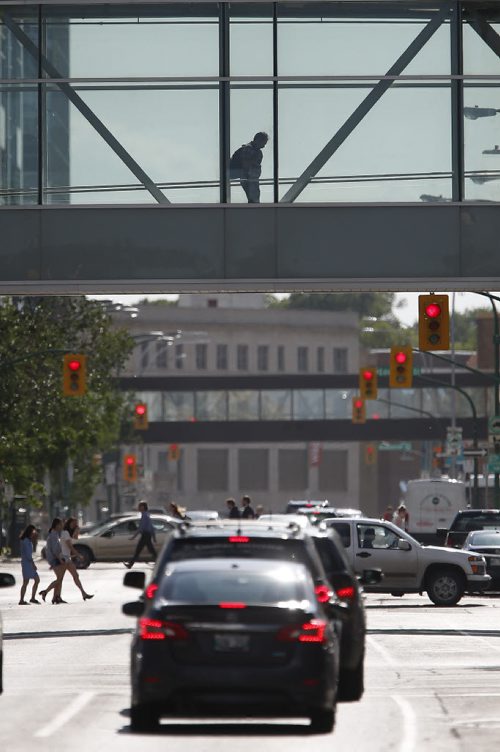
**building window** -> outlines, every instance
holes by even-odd
[[[227,370],[228,366],[228,349],[227,345],[223,344],[218,344],[216,348],[216,368],[219,370]]]
[[[326,497],[329,493],[336,492],[344,492],[348,491],[348,450],[331,450],[327,449],[322,451],[321,462],[319,469],[318,486],[320,491],[324,492]]]
[[[168,343],[161,341],[156,343],[156,368],[167,368],[167,351]]]
[[[269,366],[268,365],[268,359],[269,349],[267,345],[259,345],[257,348],[257,369],[260,371],[267,371]]]
[[[279,345],[277,348],[277,370],[283,372],[285,369],[285,349],[283,345]]]
[[[141,348],[140,363],[141,369],[146,369],[149,364],[149,342],[141,342]]]
[[[300,495],[291,498],[307,498],[306,491],[308,487],[308,472],[307,451],[304,449],[278,449],[278,465],[279,491],[289,491]]]
[[[207,349],[208,349],[206,344],[196,344],[195,349],[196,368],[199,370],[207,370]]]
[[[238,485],[242,492],[253,491],[266,491],[269,487],[269,451],[266,449],[240,449],[238,452]]]
[[[325,369],[325,352],[324,347],[321,346],[317,348],[317,370],[319,373],[323,373]]]
[[[199,449],[197,453],[197,464],[198,486],[198,491],[227,491],[228,487],[228,449]]]
[[[348,373],[348,352],[347,348],[333,348],[333,373]]]
[[[184,348],[182,344],[176,344],[175,347],[175,365],[176,369],[183,369],[185,356],[184,353]]]
[[[308,372],[308,348],[303,346],[299,346],[297,350],[297,367],[299,372]]]
[[[248,370],[248,345],[237,345],[237,370]]]

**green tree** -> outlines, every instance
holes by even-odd
[[[71,492],[83,503],[88,501],[101,473],[93,460],[95,455],[110,448],[117,442],[130,410],[130,398],[117,390],[116,377],[130,355],[134,343],[126,330],[113,329],[110,319],[99,303],[81,298],[51,297],[47,298],[26,298],[16,305],[4,298],[0,307],[0,480],[13,486],[15,492],[31,496],[39,491],[41,482],[48,472],[53,483],[60,486],[68,461],[74,464],[74,480]],[[81,397],[64,397],[62,393],[62,362],[64,350],[77,353],[86,353],[88,357],[87,395]]]

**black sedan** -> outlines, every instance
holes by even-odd
[[[467,536],[463,548],[480,554],[486,559],[486,571],[491,577],[491,581],[488,590],[493,591],[500,591],[500,529],[494,529],[492,530],[478,530],[470,532]]]
[[[334,727],[339,663],[339,642],[332,612],[342,618],[343,606],[337,602],[318,604],[311,575],[303,564],[276,562],[271,568],[269,560],[228,558],[177,561],[167,566],[152,599],[124,604],[123,613],[139,617],[131,653],[131,675],[132,689],[131,722],[133,730],[143,731],[154,730],[161,716],[294,716],[309,716],[313,733],[328,733]]]

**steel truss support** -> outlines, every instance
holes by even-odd
[[[66,96],[134,175],[145,187],[158,203],[166,204],[170,202],[156,184],[139,165],[111,132],[74,90],[69,84],[57,80],[53,82]],[[37,46],[25,33],[7,12],[3,9],[2,16],[5,25],[26,50],[37,62],[40,68],[50,77],[46,83],[51,84],[50,78],[57,79],[65,78],[41,52]]]
[[[285,203],[291,203],[299,196],[313,178],[339,148],[395,81],[391,78],[385,78],[376,84],[372,90],[351,115],[332,138],[318,154],[281,199]],[[389,77],[399,76],[436,32],[450,15],[450,6],[447,6],[434,16],[388,71],[385,75]]]
[[[494,30],[490,24],[486,21],[475,11],[467,12],[466,20],[469,26],[473,29],[498,57],[500,57],[500,35]]]

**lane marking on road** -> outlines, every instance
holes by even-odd
[[[377,642],[372,636],[368,636],[367,640],[371,646],[375,649],[388,665],[395,668],[398,664],[393,657],[390,652]]]
[[[26,632],[4,633],[3,640],[38,639],[43,638],[66,637],[108,636],[124,634],[132,634],[135,628],[115,628],[113,629],[70,630],[63,631],[59,630],[43,632]]]
[[[97,693],[88,691],[80,694],[63,710],[51,721],[33,735],[37,738],[46,738],[51,736],[82,710],[93,698]]]
[[[486,638],[486,636],[476,634],[475,632],[470,632],[466,630],[459,630],[459,633],[464,636],[473,637],[487,644],[489,648],[494,650],[500,653],[500,646],[495,645],[489,642]],[[497,629],[496,633],[493,633],[492,636],[496,636],[497,638],[500,634]]]
[[[410,703],[398,695],[392,695],[391,698],[398,706],[403,716],[403,736],[399,748],[399,752],[414,752],[417,748],[416,744],[417,740],[417,722],[415,713]]]

